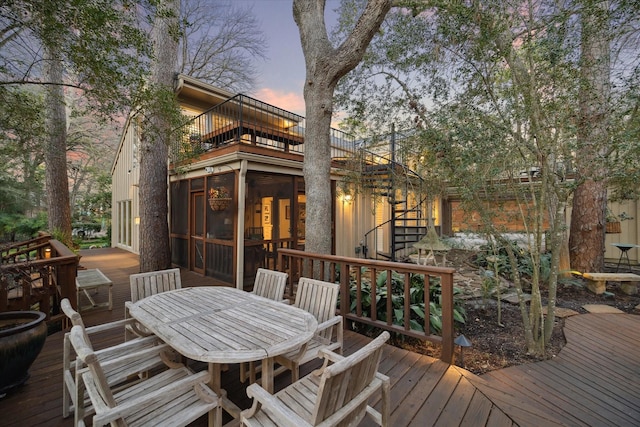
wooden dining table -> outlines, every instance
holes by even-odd
[[[198,361],[207,362],[210,375],[210,387],[221,397],[222,405],[209,414],[209,426],[222,426],[222,408],[235,418],[239,418],[240,408],[228,399],[221,387],[221,365],[262,360],[262,387],[273,394],[273,383],[274,357],[299,347],[311,339],[317,328],[317,322],[314,316],[304,310],[230,287],[194,287],[174,290],[156,294],[140,300],[130,306],[129,314],[183,356]]]

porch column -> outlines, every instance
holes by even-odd
[[[248,160],[242,160],[241,163],[238,184],[238,198],[237,231],[236,235],[237,239],[236,245],[237,251],[236,257],[237,261],[236,270],[236,288],[240,289],[244,289],[244,240],[245,218],[246,183],[246,177],[248,166]]]

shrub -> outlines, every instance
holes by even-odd
[[[372,307],[375,307],[377,318],[383,321],[387,321],[387,307],[388,292],[386,284],[387,280],[387,271],[378,274],[376,278],[376,302],[372,305],[371,284],[363,279],[361,287],[361,296],[363,315],[371,317]],[[409,292],[410,302],[410,329],[418,331],[424,331],[424,321],[426,313],[424,301],[424,281],[422,275],[411,275],[411,283]],[[442,329],[442,307],[441,284],[438,278],[432,277],[429,286],[429,309],[431,333],[440,333]],[[404,276],[394,272],[391,279],[392,298],[392,324],[402,326],[404,322]],[[462,301],[459,297],[461,290],[454,286],[454,321],[461,324],[465,324],[466,316]],[[356,295],[357,289],[356,284],[352,279],[350,288],[351,304],[350,310],[355,312],[356,304]]]
[[[493,261],[489,262],[487,258],[495,257],[497,265],[498,274],[510,280],[512,276],[512,268],[508,258],[507,249],[503,246],[498,247],[497,254],[494,255],[492,247],[487,245],[481,247],[479,252],[475,260],[475,264],[483,269],[494,271]],[[521,276],[529,278],[533,276],[534,267],[531,255],[529,252],[518,246],[517,242],[511,242],[512,249],[517,261],[517,269]],[[541,283],[547,283],[550,277],[551,257],[551,253],[544,253],[540,255],[540,266],[539,271]]]

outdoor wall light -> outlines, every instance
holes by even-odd
[[[207,174],[211,174],[214,172],[215,168],[212,166],[206,166],[204,169]]]
[[[140,225],[140,217],[135,217],[134,220],[135,225]]]

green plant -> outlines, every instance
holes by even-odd
[[[606,217],[606,221],[609,222],[618,222],[635,219],[624,211],[622,212],[618,215],[613,214],[608,208],[607,210]]]
[[[482,282],[481,283],[481,288],[483,304],[486,308],[486,303],[489,299],[495,290],[497,284],[495,275],[493,271],[481,269]]]
[[[45,230],[47,227],[47,217],[45,213],[38,214],[36,217],[27,217],[21,214],[0,213],[0,232],[6,236],[4,240],[14,241],[17,240],[25,240],[35,237],[39,231]]]
[[[377,319],[387,322],[387,299],[389,298],[387,285],[387,271],[377,274],[376,281],[376,302],[372,301],[371,283],[363,280],[360,293],[363,315],[370,316],[375,307]],[[411,330],[424,331],[424,322],[426,314],[424,299],[425,286],[422,275],[411,275],[410,280],[409,298],[410,316],[409,322]],[[432,277],[429,286],[429,322],[432,333],[440,333],[442,329],[442,301],[440,280]],[[392,324],[400,326],[404,324],[404,306],[405,302],[404,291],[404,276],[394,272],[391,279]],[[461,290],[454,286],[454,322],[464,324],[466,320],[466,314],[462,301],[459,297]],[[350,310],[355,312],[356,306],[356,296],[357,290],[356,283],[352,280],[350,288],[351,303]]]
[[[512,274],[512,268],[508,258],[507,249],[503,246],[498,247],[494,255],[494,250],[491,246],[487,245],[481,247],[479,252],[475,260],[475,264],[482,269],[495,272],[497,268],[498,275],[510,279]],[[532,278],[535,266],[534,265],[530,253],[518,246],[517,242],[509,242],[510,245],[516,258],[518,271],[523,277]],[[541,282],[546,283],[549,279],[551,271],[551,253],[544,253],[540,255],[540,267],[539,272]]]

